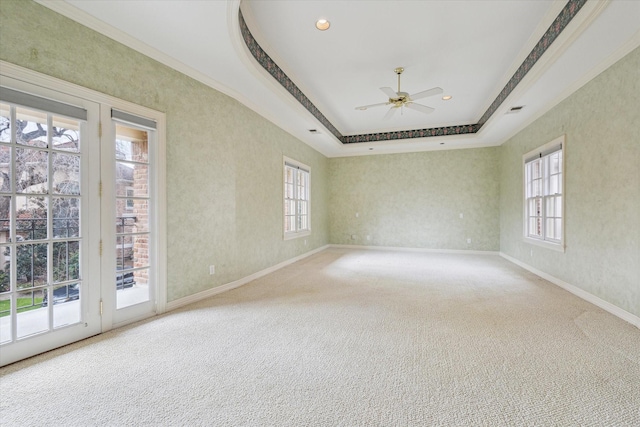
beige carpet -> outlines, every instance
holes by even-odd
[[[131,425],[222,426],[640,426],[640,330],[495,255],[456,255],[329,249],[242,287],[176,311],[0,369],[0,423],[4,426],[127,426]]]

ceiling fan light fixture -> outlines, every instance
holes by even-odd
[[[325,31],[330,28],[330,23],[327,19],[321,18],[322,19],[318,19],[315,24],[316,28],[321,31]]]
[[[443,92],[442,88],[436,87],[413,94],[401,91],[400,79],[401,75],[404,71],[404,67],[398,67],[393,70],[397,74],[398,84],[397,92],[390,87],[380,87],[380,89],[388,98],[386,102],[355,107],[355,109],[361,111],[366,110],[371,107],[386,106],[391,106],[382,120],[390,119],[395,113],[399,108],[402,116],[405,108],[418,111],[425,114],[431,113],[436,109],[414,102],[417,100],[437,95],[441,95]]]

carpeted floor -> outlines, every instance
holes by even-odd
[[[242,287],[167,314],[95,337],[0,369],[0,425],[5,426],[49,425],[54,426],[481,426],[640,426],[640,330],[497,256],[365,251],[331,248]]]

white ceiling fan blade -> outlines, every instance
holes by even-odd
[[[441,94],[443,93],[443,89],[439,87],[434,87],[434,88],[420,92],[417,93],[409,96],[411,100],[415,100],[424,98],[436,95]]]
[[[361,106],[354,108],[357,110],[365,110],[369,108],[386,105],[391,104],[388,102],[385,102],[381,103],[373,104]]]
[[[380,90],[384,92],[389,98],[397,98],[398,96],[397,94],[392,88],[388,87],[381,87]]]
[[[436,109],[431,107],[430,107],[419,104],[413,103],[405,103],[406,107],[426,114],[431,113]]]
[[[398,108],[394,106],[390,108],[383,118],[383,120],[387,120],[391,118],[394,115]]]

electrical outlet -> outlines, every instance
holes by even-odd
[[[351,236],[351,240],[355,240],[357,239],[357,235],[353,234]]]
[[[304,245],[307,246],[308,242],[307,243],[307,239],[304,239]]]
[[[359,213],[357,211],[355,214],[356,219],[357,218],[359,217]]]
[[[215,273],[215,265],[210,265],[209,268],[209,273],[210,275],[214,275]]]
[[[463,219],[463,213],[460,213],[459,216],[460,219]]]
[[[371,236],[370,235],[366,235],[366,240],[369,241],[371,240]]]
[[[467,238],[467,243],[470,244],[471,244],[472,240],[471,238]]]

